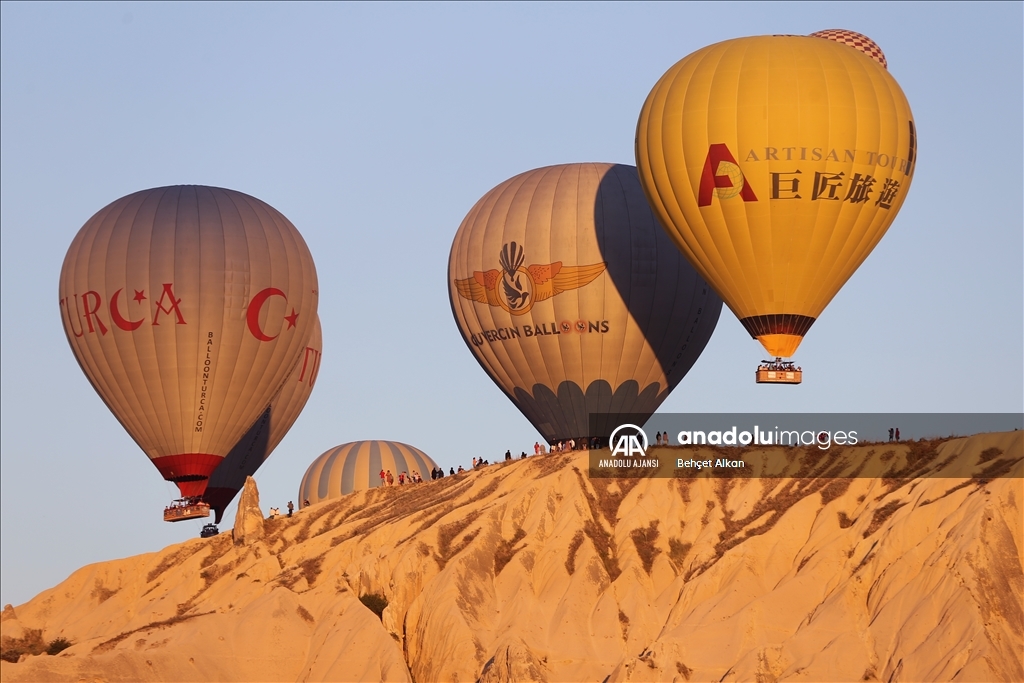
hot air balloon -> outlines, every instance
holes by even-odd
[[[414,472],[425,478],[427,473],[439,466],[422,451],[410,445],[393,441],[368,440],[347,443],[328,450],[316,458],[304,474],[299,489],[299,501],[314,504],[357,491],[383,486],[380,471],[390,472],[396,486],[398,474],[405,473],[411,476]]]
[[[66,255],[60,276],[59,305],[66,335],[76,359],[95,390],[166,480],[176,483],[186,504],[165,511],[165,519],[175,520],[203,514],[203,505],[198,503],[214,470],[268,407],[303,354],[314,327],[317,309],[317,278],[313,260],[300,234],[284,216],[262,201],[236,191],[202,186],[173,186],[140,191],[113,202],[89,219],[76,235]]]
[[[748,331],[776,359],[759,369],[758,381],[787,381],[784,375],[768,378],[769,371],[794,368],[782,358],[792,356],[813,322],[884,235],[907,196],[916,162],[915,124],[907,99],[887,69],[884,55],[872,40],[850,31],[832,30],[809,36],[763,36],[734,39],[708,46],[680,60],[658,81],[643,106],[637,127],[636,154],[641,181],[654,212],[687,258],[722,297]]]
[[[597,423],[599,415],[627,415],[646,420],[687,373],[709,341],[721,312],[721,300],[679,253],[658,224],[644,198],[634,166],[602,163],[578,163],[542,168],[523,173],[495,187],[477,202],[459,227],[451,250],[448,273],[449,294],[454,317],[465,342],[484,369],[549,443],[571,439],[606,438],[614,425]]]
[[[216,513],[215,523],[219,523],[226,508],[244,485],[246,477],[254,475],[257,470],[276,448],[295,422],[311,394],[319,372],[322,355],[322,334],[320,322],[317,316],[310,340],[283,386],[267,408],[253,424],[243,437],[231,450],[210,477],[203,498]]]

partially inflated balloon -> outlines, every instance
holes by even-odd
[[[774,356],[791,356],[814,321],[883,236],[905,200],[916,162],[916,135],[912,113],[902,90],[886,69],[884,55],[872,41],[851,31],[829,30],[814,36],[762,36],[730,40],[698,50],[673,66],[655,86],[645,102],[638,122],[636,151],[641,180],[656,215],[691,262],[714,287],[748,330]]]
[[[448,277],[451,306],[462,337],[484,369],[548,441],[608,435],[594,432],[589,416],[604,413],[651,415],[692,366],[710,338],[720,314],[721,300],[678,252],[654,218],[642,192],[634,166],[586,163],[539,168],[512,178],[487,193],[468,214],[456,234],[450,255]]]
[[[279,392],[273,399],[268,407],[227,455],[210,477],[203,499],[216,511],[216,520],[219,524],[224,511],[234,497],[243,488],[247,476],[252,476],[276,448],[295,422],[310,396],[319,372],[322,355],[322,335],[320,322],[317,316],[311,337],[303,353]]]
[[[302,356],[314,327],[317,309],[317,278],[313,260],[300,234],[282,214],[258,199],[232,190],[199,186],[174,186],[141,191],[117,200],[97,213],[79,231],[66,254],[60,278],[59,301],[65,333],[81,368],[109,408],[166,479],[176,483],[184,496],[202,496],[211,473],[266,409]]]
[[[392,483],[398,485],[401,472],[411,477],[415,472],[428,481],[429,473],[438,466],[426,453],[414,447],[400,442],[377,440],[370,440],[347,443],[328,450],[316,458],[303,476],[298,494],[300,502],[318,503],[357,491],[386,485],[380,476],[381,472],[390,472]]]

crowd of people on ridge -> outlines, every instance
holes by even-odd
[[[422,483],[423,479],[419,472],[414,469],[411,475],[405,471],[400,472],[396,478],[389,469],[382,469],[379,474],[382,487],[387,486],[394,486],[395,484],[402,485],[417,483]]]
[[[601,440],[597,437],[581,437],[578,439],[573,438],[560,440],[550,445],[550,451],[547,445],[540,442],[535,442],[534,447],[534,455],[543,455],[573,451],[597,449],[601,447]]]
[[[601,447],[601,440],[597,437],[582,437],[578,440],[573,438],[557,441],[549,446],[538,441],[534,445],[534,455],[544,455],[575,451],[597,449]],[[420,483],[425,481],[416,469],[410,475],[405,471],[400,472],[396,478],[389,469],[382,469],[379,474],[382,487]],[[447,474],[441,466],[432,469],[430,475],[431,481],[466,472],[462,465],[450,467]],[[671,446],[669,433],[658,431],[655,437],[655,445],[660,446]],[[473,457],[471,469],[475,470],[491,464],[488,459]],[[901,437],[899,428],[889,428],[888,432],[889,442],[899,442]],[[287,507],[288,517],[292,516],[294,509],[293,501],[289,501]],[[506,450],[503,460],[508,461],[515,459],[510,450]],[[270,514],[272,518],[281,514],[279,508],[270,508]],[[517,459],[527,459],[527,454],[524,450]],[[307,507],[311,504],[307,498],[301,507]],[[189,503],[189,498],[175,503]]]

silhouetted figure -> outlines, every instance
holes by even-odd
[[[289,501],[287,505],[288,515],[288,517],[292,517],[294,509],[294,505],[292,501]]]
[[[888,433],[888,438],[889,442],[893,442],[894,438],[894,430],[893,428],[889,428]]]
[[[899,428],[895,428],[895,438],[896,442],[900,442],[900,432]]]

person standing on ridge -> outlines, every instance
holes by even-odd
[[[900,432],[899,428],[895,428],[895,441],[898,442],[900,441]]]
[[[288,515],[288,517],[292,517],[294,509],[294,505],[292,501],[289,501],[287,505]]]

